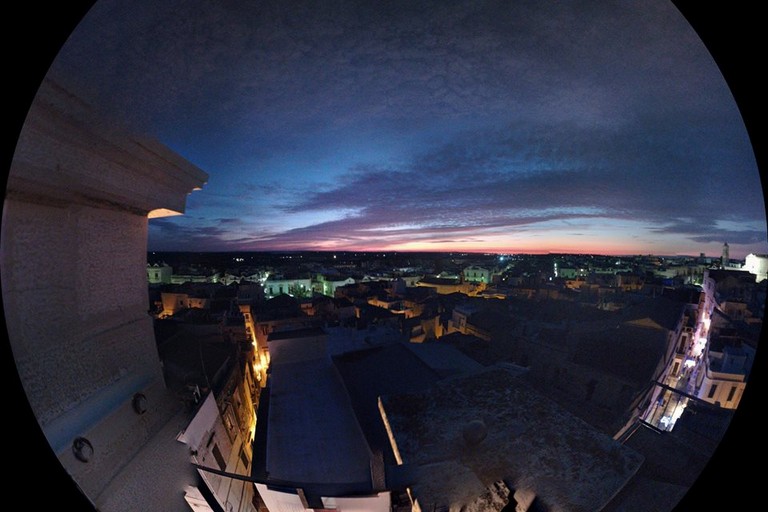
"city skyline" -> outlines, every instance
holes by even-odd
[[[50,73],[59,83],[79,90],[102,111],[161,141],[211,175],[207,185],[190,195],[184,216],[150,220],[149,251],[345,250],[526,253],[677,254],[718,256],[726,241],[734,259],[768,251],[764,200],[755,158],[741,116],[722,75],[701,40],[671,2],[561,6],[526,3],[395,3],[385,6],[363,3],[260,3],[257,9],[195,2],[158,4],[104,0],[97,2],[63,48]]]

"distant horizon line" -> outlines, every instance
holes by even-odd
[[[697,255],[687,254],[624,253],[620,254],[594,253],[550,252],[507,252],[485,251],[440,251],[418,250],[355,250],[299,249],[289,250],[285,249],[245,250],[148,250],[147,253],[166,253],[181,254],[185,253],[208,254],[296,254],[303,253],[326,254],[348,254],[352,253],[371,254],[439,254],[462,255],[507,256],[555,256],[559,255],[568,256],[591,256],[614,257],[645,257],[649,256],[667,258],[720,258],[722,255],[712,256],[701,253]],[[730,257],[729,260],[739,260],[747,258],[738,258]],[[758,256],[762,254],[749,253]]]

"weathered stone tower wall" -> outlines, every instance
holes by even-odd
[[[78,98],[49,81],[44,82],[32,107],[15,150],[3,210],[0,256],[3,302],[9,339],[18,372],[27,397],[45,435],[64,466],[88,496],[101,506],[104,492],[178,412],[179,405],[165,388],[148,308],[146,265],[148,217],[184,212],[187,194],[204,185],[208,175],[155,142],[121,132],[119,128],[103,121]],[[80,445],[87,462],[76,459],[73,443],[84,437],[91,446]]]

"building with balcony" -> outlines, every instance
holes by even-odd
[[[198,470],[197,485],[184,488],[184,498],[193,510],[230,510],[244,512],[255,512],[258,507],[258,498],[252,483],[222,475],[217,472],[247,476],[251,471],[252,449],[256,423],[255,411],[259,404],[260,391],[254,347],[248,343],[240,343],[225,336],[216,322],[207,324],[179,322],[175,333],[159,341],[158,351],[161,357],[166,385],[189,410],[187,425],[178,433],[176,440],[188,447],[190,464]]]

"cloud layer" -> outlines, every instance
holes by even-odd
[[[702,43],[680,14],[667,2],[456,2],[233,2],[100,0],[66,45],[50,73],[79,91],[105,112],[153,135],[212,175],[205,189],[190,196],[186,217],[151,221],[149,248],[187,250],[342,248],[365,249],[449,248],[524,250],[591,247],[630,252],[713,252],[726,241],[737,250],[767,252],[764,200],[754,159],[741,119],[725,83]]]

